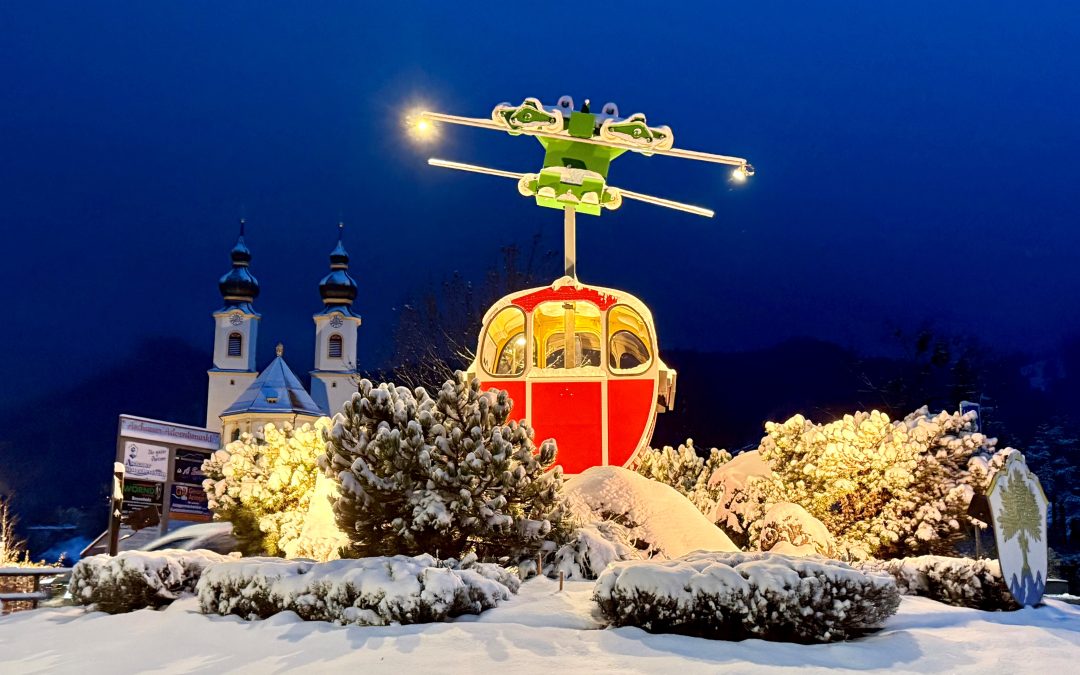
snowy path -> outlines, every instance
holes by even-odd
[[[1080,608],[1051,600],[1048,606],[1011,613],[990,613],[954,608],[920,598],[905,598],[898,613],[881,633],[852,643],[806,646],[751,640],[733,643],[666,635],[652,635],[636,629],[600,630],[590,599],[592,582],[568,583],[565,592],[557,593],[557,583],[545,579],[526,582],[517,598],[478,617],[464,617],[452,623],[374,628],[344,628],[318,622],[304,623],[288,612],[265,621],[247,622],[231,617],[207,617],[196,613],[193,599],[184,600],[161,612],[145,610],[124,615],[87,614],[77,608],[25,612],[0,619],[0,673],[250,672],[271,673],[294,671],[410,674],[415,673],[575,673],[646,672],[651,673],[786,672],[799,665],[817,671],[841,669],[922,672],[1036,673],[1060,675],[1078,671],[1080,660]]]

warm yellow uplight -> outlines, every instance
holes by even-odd
[[[732,180],[738,183],[744,183],[749,175],[744,166],[740,166],[735,168],[732,172]]]

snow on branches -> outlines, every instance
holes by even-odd
[[[96,610],[114,614],[167,605],[185,593],[193,593],[202,573],[211,566],[231,559],[210,551],[165,550],[161,551],[124,551],[115,556],[104,554],[83,558],[74,567],[69,587],[73,601]]]
[[[428,555],[412,557],[398,555],[321,563],[259,559],[231,561],[213,566],[202,575],[197,587],[200,610],[206,614],[236,615],[248,619],[267,618],[283,611],[292,611],[305,621],[330,621],[343,625],[378,626],[434,622],[465,614],[478,614],[511,597],[518,589],[518,579],[499,567],[469,559],[456,564],[452,561],[440,562]]]
[[[901,594],[924,596],[947,604],[986,610],[1014,610],[1020,608],[1011,594],[1002,576],[999,562],[995,560],[944,557],[928,555],[894,560],[873,560],[860,563],[859,568],[865,572],[884,572],[893,576]]]
[[[768,423],[758,452],[773,470],[769,477],[755,479],[754,484],[766,506],[789,501],[802,506],[835,536],[843,556],[857,560],[871,556],[882,558],[950,551],[962,534],[962,524],[971,521],[965,513],[974,491],[984,489],[990,468],[1000,463],[1000,456],[1010,451],[995,452],[996,440],[974,431],[974,413],[929,415],[925,407],[896,422],[881,412],[857,413],[821,426],[797,415],[783,423]],[[750,538],[755,541],[760,525]]]
[[[423,388],[410,389],[362,380],[356,393],[335,418],[329,444],[319,466],[339,484],[340,495],[333,506],[338,524],[351,540],[351,555],[362,556],[429,553],[454,558],[474,549],[484,559],[531,557],[542,540],[562,535],[563,508],[559,496],[561,469],[550,470],[556,459],[555,441],[544,441],[538,450],[533,443],[533,430],[526,422],[508,421],[511,403],[505,391],[480,392],[478,382],[446,381],[434,399]]]
[[[709,514],[714,510],[721,496],[722,488],[710,485],[710,477],[721,466],[731,460],[731,455],[725,450],[711,448],[707,457],[700,456],[691,439],[687,439],[686,444],[680,444],[677,449],[667,445],[658,450],[650,448],[640,453],[637,471],[643,476],[666,484],[676,489],[690,500],[702,513]]]
[[[809,643],[849,639],[880,627],[899,607],[900,597],[892,577],[878,572],[861,572],[845,564],[820,558],[796,558],[770,553],[726,553],[695,551],[669,561],[630,561],[613,563],[600,574],[593,593],[604,617],[617,626],[637,626],[652,632],[671,632],[717,639],[738,640],[748,638]]]
[[[317,459],[325,452],[324,433],[330,423],[328,418],[321,418],[313,425],[306,424],[296,429],[286,424],[282,430],[269,423],[264,427],[262,440],[248,433],[215,453],[204,462],[203,470],[207,477],[203,484],[210,508],[218,519],[233,523],[233,532],[246,555],[268,554],[281,555],[299,549],[301,555],[315,555],[302,544],[305,519],[312,507],[318,473]],[[332,551],[322,551],[320,558],[332,557]]]

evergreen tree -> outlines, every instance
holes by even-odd
[[[457,558],[473,550],[483,559],[530,557],[543,539],[564,537],[563,508],[559,493],[562,481],[560,468],[554,467],[557,446],[549,439],[537,449],[533,443],[533,429],[525,422],[508,421],[512,404],[505,391],[480,393],[478,380],[463,385],[459,379],[446,381],[434,399],[422,388],[410,389],[361,380],[358,390],[336,418],[321,468],[340,485],[334,509],[339,526],[351,539],[350,555],[360,556],[428,553]]]
[[[306,424],[296,429],[286,424],[281,430],[269,423],[264,427],[262,439],[246,433],[204,461],[203,470],[206,476],[203,486],[216,520],[230,521],[244,555],[284,555],[286,547],[300,539],[305,517],[309,510],[318,472],[317,463],[325,448],[324,436],[329,423],[329,418],[320,418],[314,426]]]
[[[650,448],[639,454],[637,472],[646,477],[669,485],[684,495],[704,514],[711,515],[716,507],[722,492],[722,486],[709,486],[710,479],[716,469],[731,460],[731,455],[726,450],[710,449],[707,457],[700,456],[691,438],[676,449],[669,445],[658,450]]]

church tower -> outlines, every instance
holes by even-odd
[[[224,306],[212,314],[215,324],[213,368],[209,370],[206,428],[221,431],[221,415],[251,384],[257,376],[255,359],[258,322],[261,318],[251,304],[259,293],[259,284],[249,269],[251,254],[244,241],[245,222],[241,219],[239,237],[231,252],[232,269],[219,280],[219,289],[224,299]]]
[[[314,315],[316,334],[314,369],[311,373],[311,397],[331,417],[339,411],[343,405],[357,390],[355,379],[357,371],[357,330],[361,323],[361,317],[352,311],[352,304],[357,295],[357,283],[348,273],[349,256],[342,243],[343,224],[339,222],[338,243],[330,255],[330,273],[321,280],[319,288],[324,306],[323,310]]]

